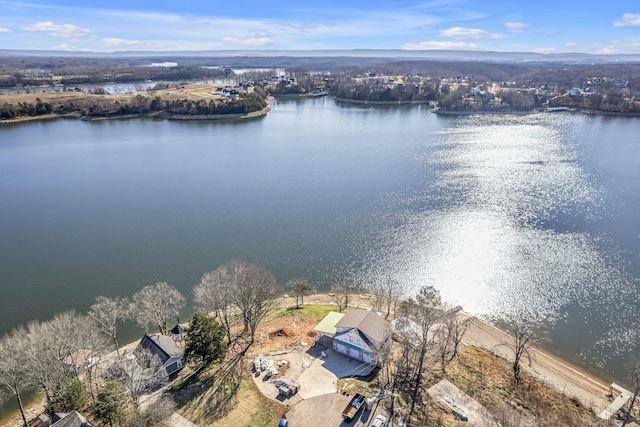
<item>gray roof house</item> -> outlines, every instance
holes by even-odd
[[[353,310],[348,312],[335,324],[336,332],[333,338],[333,350],[365,363],[374,364],[378,362],[376,354],[380,349],[384,345],[389,341],[391,334],[391,328],[389,322],[373,311],[357,310]]]
[[[145,334],[138,346],[133,353],[133,357],[144,349],[159,357],[162,365],[153,376],[157,382],[181,370],[186,364],[186,360],[184,356],[184,350],[178,346],[174,340],[169,336],[157,334]]]
[[[50,419],[44,414],[39,417],[40,425],[42,427],[95,427],[95,425],[89,421],[82,415],[76,411],[69,413],[57,413]]]

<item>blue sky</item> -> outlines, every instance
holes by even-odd
[[[534,52],[547,53],[577,52],[622,54],[627,53],[640,53],[640,2],[627,0],[594,1],[590,0],[520,0],[502,1],[484,0],[386,1],[374,0],[349,2],[332,0],[321,2],[254,0],[221,1],[187,0],[126,1],[122,0],[0,0],[0,48],[11,49],[118,51],[133,50],[155,50],[328,49],[449,49]]]

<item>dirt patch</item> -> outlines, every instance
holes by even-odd
[[[279,329],[279,330],[269,333],[269,337],[270,339],[274,339],[276,337],[288,337],[289,335],[286,330],[282,329]]]

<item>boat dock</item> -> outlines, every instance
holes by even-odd
[[[612,393],[614,389],[615,390],[621,393],[617,398],[613,400],[609,406],[600,412],[599,417],[604,420],[608,420],[624,406],[632,396],[632,393],[617,384],[613,383],[610,389]]]

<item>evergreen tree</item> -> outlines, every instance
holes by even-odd
[[[108,381],[98,395],[97,400],[93,407],[93,413],[96,418],[106,425],[107,424],[110,426],[116,425],[125,417],[130,402],[128,393],[125,387],[120,383],[113,381]]]
[[[197,357],[201,359],[203,367],[209,364],[224,358],[227,350],[227,345],[225,339],[226,330],[221,324],[214,319],[198,312],[196,312],[187,331],[187,335],[185,347],[185,356],[188,358]]]

